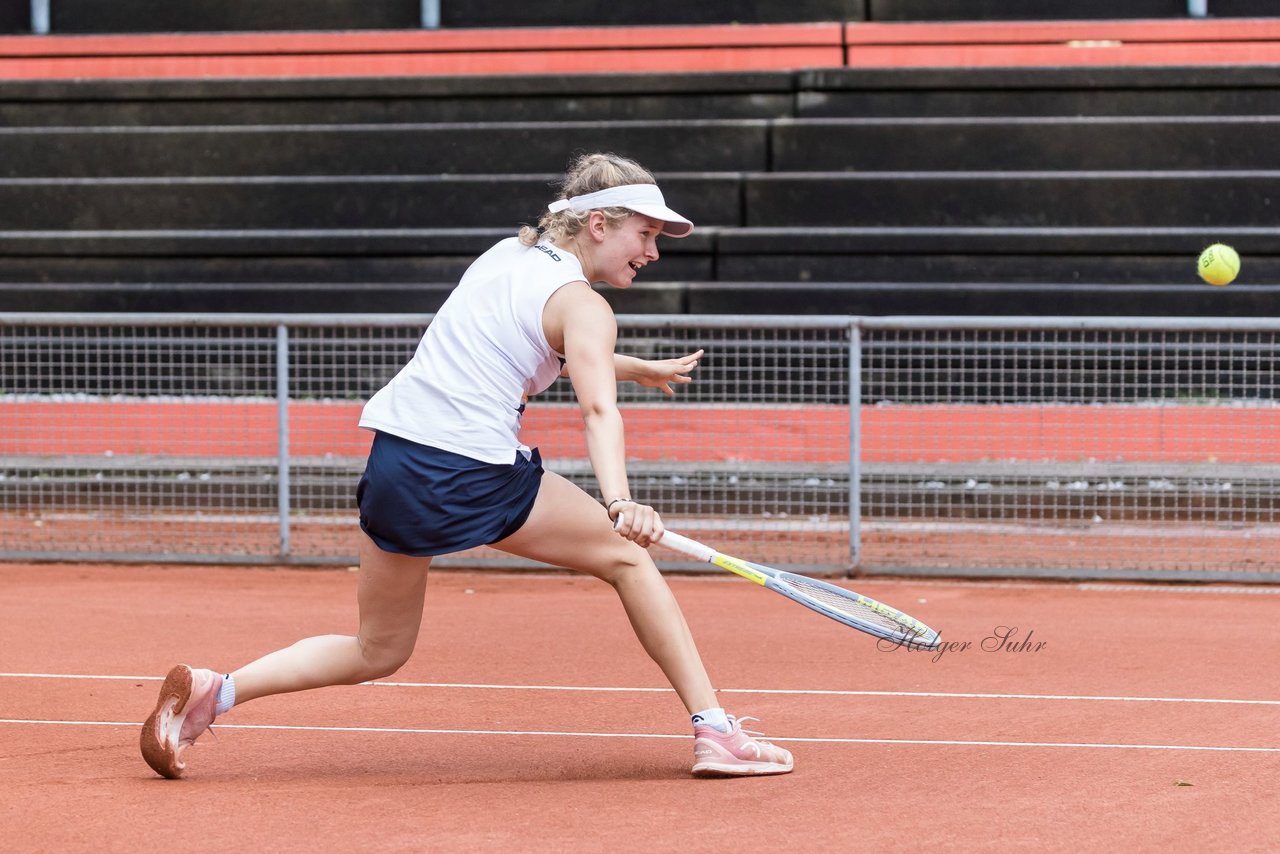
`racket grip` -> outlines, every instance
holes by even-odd
[[[717,553],[714,549],[669,530],[665,530],[662,539],[658,542],[667,547],[703,561],[712,562],[714,557]],[[624,516],[620,511],[613,523],[613,527],[616,531],[624,522]]]
[[[711,562],[716,554],[715,550],[700,543],[667,529],[659,543],[667,547],[703,561]]]

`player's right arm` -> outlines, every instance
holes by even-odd
[[[614,358],[617,330],[616,320],[607,302],[584,282],[574,282],[559,288],[548,301],[543,314],[544,329],[549,343],[564,354],[584,422],[587,451],[605,503],[631,498],[625,464],[625,442],[622,416],[617,405],[617,377]],[[650,506],[630,502],[612,504],[610,518],[622,512],[626,515],[618,533],[644,546],[660,538],[662,525],[658,514]]]

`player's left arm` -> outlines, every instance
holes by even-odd
[[[617,353],[613,355],[614,370],[617,381],[631,381],[645,387],[656,388],[669,396],[674,396],[672,385],[688,384],[692,382],[692,373],[698,366],[705,351],[701,349],[688,355],[672,359],[656,360],[646,360]],[[566,361],[561,371],[561,377],[571,378],[570,362]]]

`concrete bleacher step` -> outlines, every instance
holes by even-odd
[[[401,285],[420,285],[429,291],[434,284],[454,284],[476,256],[501,239],[515,235],[519,223],[513,220],[504,227],[472,229],[308,229],[139,230],[123,229],[84,231],[0,231],[0,277],[7,306],[12,299],[45,301],[38,292],[22,295],[23,283],[65,285],[69,288],[117,287],[146,301],[150,285],[157,291],[170,284],[191,290],[205,283],[224,285],[223,294],[243,284],[250,293],[258,286],[286,290],[301,284],[352,284],[350,310],[361,310],[365,287],[373,298],[384,287],[396,292]],[[685,280],[705,280],[713,277],[712,230],[700,230],[686,239],[669,241],[662,247],[661,276]],[[220,310],[249,309],[256,303],[232,300]]]
[[[603,150],[630,156],[657,172],[726,172],[1083,170],[1266,169],[1280,167],[1280,148],[1270,143],[1280,135],[1280,116],[918,118],[548,122],[297,124],[133,127],[0,127],[0,177],[153,177],[357,175],[364,174],[487,174],[500,164],[505,173],[554,173],[564,170],[574,150]]]
[[[1073,66],[1267,65],[1280,60],[1280,24],[1261,18],[1243,27],[1212,20],[1120,21],[973,22],[929,25],[862,22],[855,9],[851,22],[840,15],[831,20],[793,23],[734,22],[689,26],[615,25],[622,22],[603,15],[588,26],[550,27],[538,8],[536,33],[519,27],[497,27],[487,18],[485,28],[405,29],[381,32],[181,33],[46,37],[38,43],[0,36],[0,76],[19,79],[394,76],[485,74],[679,72],[838,67],[1044,67]]]
[[[686,239],[662,241],[660,264],[637,280],[641,286],[655,274],[668,281],[972,281],[979,268],[995,281],[1156,283],[1178,281],[1186,253],[1208,238],[1229,243],[1248,255],[1250,272],[1270,271],[1253,282],[1275,282],[1274,256],[1280,255],[1280,229],[1269,226],[1191,226],[1169,227],[787,227],[749,228],[702,226]],[[110,282],[343,282],[345,270],[377,270],[391,282],[452,282],[479,253],[518,230],[513,223],[495,228],[395,229],[137,229],[0,231],[0,281],[93,282],[95,272],[111,272]]]
[[[324,229],[479,228],[536,221],[552,197],[561,174],[292,176],[181,178],[0,178],[0,230],[221,229]],[[708,224],[738,224],[741,219],[739,177],[731,172],[663,175],[664,188],[692,220]]]
[[[235,312],[348,314],[354,312],[379,314],[432,313],[439,309],[454,287],[454,282],[388,282],[374,277],[339,282],[295,281],[284,282],[166,283],[73,282],[0,282],[0,312],[129,312],[218,313]],[[686,314],[688,284],[676,282],[653,282],[622,291],[602,287],[598,289],[620,314]]]
[[[515,122],[634,120],[641,121],[777,118],[1148,116],[1264,116],[1280,114],[1280,79],[1266,66],[1073,67],[817,69],[797,71],[376,78],[154,80],[0,81],[0,126],[20,127]]]
[[[816,118],[893,116],[901,117],[1060,116],[1263,116],[1280,114],[1280,80],[1271,66],[1166,66],[1135,67],[875,68],[815,69],[798,72],[795,116]]]
[[[562,27],[540,27],[535,33],[519,28],[448,29],[430,28],[378,32],[192,33],[133,34],[74,37],[51,35],[37,41],[0,37],[0,77],[11,79],[144,79],[326,77],[393,77],[672,72],[745,71],[843,66],[845,25],[839,21],[806,23]]]
[[[672,120],[648,121],[323,124],[286,124],[138,127],[0,127],[0,177],[58,177],[62,178],[244,176],[491,174],[497,169],[506,174],[562,173],[577,152],[593,150],[614,152],[635,159],[656,172],[759,171],[769,170],[770,125],[764,120]]]
[[[791,227],[1112,228],[1197,227],[1208,229],[1265,223],[1280,191],[1280,170],[1243,170],[904,172],[681,173],[660,175],[666,193],[691,219],[705,226]],[[187,178],[0,178],[0,231],[29,231],[139,229],[328,229],[479,228],[535,221],[552,195],[558,174],[419,175],[205,177]]]
[[[716,235],[716,278],[721,281],[791,282],[803,288],[811,283],[931,282],[943,286],[953,283],[1031,284],[1046,283],[1079,286],[1119,284],[1144,285],[1202,284],[1194,272],[1194,260],[1204,245],[1219,240],[1239,248],[1247,262],[1241,285],[1280,285],[1280,229],[1267,226],[1194,225],[1162,227],[1134,226],[1069,228],[1049,227],[795,227],[723,229]],[[1237,289],[1216,289],[1212,297],[1224,302],[1238,298]],[[1011,306],[1032,307],[1023,298],[991,313],[1018,313]]]
[[[289,79],[52,80],[48,81],[0,80],[0,126],[19,127],[400,123],[529,122],[624,120],[649,121],[770,118],[795,115],[796,73],[779,71],[754,72],[613,74]]]
[[[1199,226],[1207,228],[1264,221],[1280,188],[1280,170],[1219,170],[1097,171],[874,172],[868,173],[828,172],[749,174],[744,177],[745,225],[755,227],[851,226],[1049,228]]]
[[[1188,281],[1171,284],[956,282],[674,282],[638,283],[624,292],[600,288],[601,292],[619,314],[777,314],[781,310],[790,315],[910,315],[914,314],[987,315],[1002,313],[1033,316],[1149,315],[1154,304],[1164,316],[1269,317],[1276,312],[1277,285],[1234,285],[1229,289],[1211,288]],[[0,311],[149,312],[185,312],[216,313],[250,311],[269,313],[429,313],[438,310],[454,286],[450,283],[351,282],[130,284],[110,283],[0,283]],[[1183,258],[1177,275],[1186,281],[1194,275]]]
[[[1164,316],[1258,317],[1276,314],[1275,285],[1236,285],[1229,289],[1213,289],[1189,283],[1145,285],[972,282],[659,282],[635,286],[624,292],[600,290],[618,314],[722,315],[757,314],[824,315],[904,315],[933,314],[980,316],[1003,314],[1026,316],[1149,316],[1155,304]],[[208,314],[248,311],[267,313],[432,313],[440,308],[453,286],[446,283],[373,284],[345,283],[152,285],[0,283],[0,312],[193,312]]]
[[[784,303],[789,313],[805,315],[913,315],[926,314],[972,316],[999,314],[1038,316],[1148,316],[1157,305],[1162,316],[1211,316],[1244,317],[1272,316],[1277,310],[1277,289],[1275,285],[1235,285],[1230,289],[1211,288],[1189,281],[1195,276],[1190,259],[1182,259],[1177,278],[1187,280],[1177,284],[1021,283],[983,281],[929,282],[689,282],[683,295],[688,314],[775,314]]]
[[[770,122],[771,171],[782,173],[813,171],[909,171],[914,170],[986,172],[1006,170],[1113,170],[1117,171],[1271,169],[1280,168],[1280,147],[1271,144],[1280,134],[1280,116],[1191,116],[1170,117],[1064,116],[1040,117],[795,119]]]
[[[666,242],[660,262],[625,292],[601,288],[616,310],[624,313],[1047,314],[1147,314],[1155,303],[1171,315],[1271,316],[1280,279],[1280,228],[1060,229],[897,229],[873,228],[700,229],[689,239]],[[0,233],[0,311],[245,311],[288,312],[324,310],[375,312],[435,311],[471,260],[495,241],[515,233],[510,229],[323,232],[18,232]],[[1208,288],[1195,275],[1194,259],[1203,243],[1219,239],[1239,247],[1246,260],[1242,279],[1228,288]]]

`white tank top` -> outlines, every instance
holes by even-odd
[[[359,426],[389,433],[420,443],[493,464],[513,464],[517,451],[529,458],[530,450],[519,441],[520,420],[527,397],[547,389],[559,375],[564,361],[548,344],[543,327],[543,310],[550,296],[563,285],[586,278],[577,257],[546,242],[527,248],[514,237],[499,241],[470,266],[426,330],[411,361],[365,404]]]

